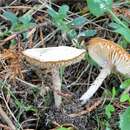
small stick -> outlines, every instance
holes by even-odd
[[[12,129],[7,126],[2,124],[0,124],[0,128],[3,128],[5,130],[10,130]]]
[[[15,126],[14,125],[5,112],[2,108],[0,104],[0,115],[2,118],[8,125],[11,129],[12,130],[16,130]]]
[[[7,44],[5,43],[15,38],[20,34],[25,32],[29,32],[27,31],[34,29],[32,28],[37,28],[47,25],[47,22],[45,22],[40,24],[39,24],[34,27],[31,27],[27,29],[23,30],[19,32],[17,32],[11,35],[4,39],[5,40],[0,41],[0,46],[3,46],[5,44]]]

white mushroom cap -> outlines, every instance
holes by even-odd
[[[27,61],[32,64],[41,68],[46,68],[44,67],[50,68],[55,67],[66,66],[73,64],[80,61],[84,56],[86,51],[83,49],[79,49],[72,47],[62,46],[58,46],[60,47],[54,47],[42,48],[38,48],[28,49],[24,51],[23,52],[24,56],[25,56]]]

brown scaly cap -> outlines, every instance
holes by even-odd
[[[95,38],[93,38],[88,42],[89,44],[87,48],[88,48],[89,55],[102,67],[105,68],[103,67],[108,67],[112,68],[113,66],[115,67],[117,71],[121,72],[121,73],[130,75],[130,54],[127,53],[129,52],[127,52],[121,47],[117,44],[112,41],[97,37]]]

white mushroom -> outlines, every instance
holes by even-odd
[[[81,96],[80,101],[81,99],[82,104],[85,104],[94,94],[98,89],[106,77],[110,74],[112,70],[115,70],[125,75],[129,75],[130,77],[130,54],[129,54],[121,47],[115,43],[109,40],[107,40],[97,37],[98,38],[93,38],[87,43],[89,43],[88,48],[88,52],[91,58],[98,63],[98,65],[102,67],[102,69],[100,73],[96,79],[85,93]]]
[[[48,70],[50,69],[52,73],[52,78],[54,90],[58,90],[60,93],[61,91],[61,80],[59,74],[59,68],[62,66],[68,66],[77,62],[81,61],[81,58],[82,60],[84,56],[86,51],[83,49],[77,49],[72,47],[62,46],[58,46],[60,47],[56,47],[40,48],[28,49],[24,51],[23,52],[24,55],[27,61],[31,64],[41,68],[47,68]],[[55,104],[58,108],[61,104],[62,100],[60,95],[58,95],[56,91],[54,91],[54,96]]]

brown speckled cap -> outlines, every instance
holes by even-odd
[[[110,69],[114,69],[119,72],[125,75],[129,75],[130,77],[130,54],[128,54],[128,52],[120,46],[112,41],[97,37],[94,38],[93,38],[89,41],[88,50],[89,54],[93,60],[95,60],[100,66],[104,68],[109,67]]]

